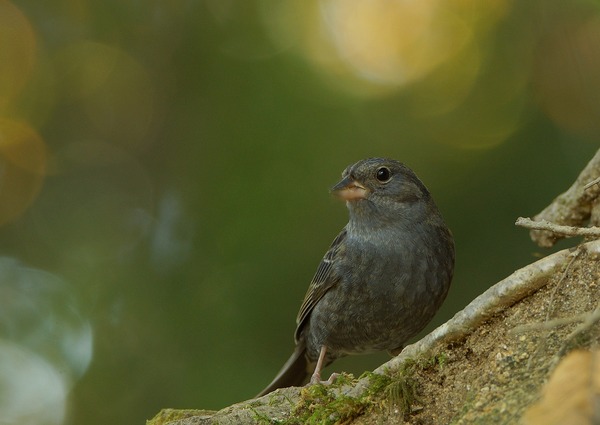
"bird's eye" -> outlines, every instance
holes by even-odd
[[[379,167],[376,172],[376,176],[377,180],[383,183],[387,183],[390,180],[391,176],[391,171],[386,167]]]

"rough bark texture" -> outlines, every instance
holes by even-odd
[[[344,375],[333,385],[281,389],[258,399],[242,402],[218,411],[164,410],[148,423],[152,425],[231,424],[272,423],[279,424],[330,423],[359,424],[402,423],[413,424],[499,424],[518,423],[537,424],[534,412],[526,413],[540,398],[544,384],[565,355],[577,348],[589,349],[599,342],[600,298],[600,239],[581,244],[574,249],[557,252],[515,272],[477,298],[453,318],[416,343],[405,348],[402,353],[371,373],[357,379]],[[597,202],[600,186],[596,184],[584,190],[586,184],[600,176],[600,150],[572,187],[535,218],[571,226],[581,226],[583,222],[598,217]],[[562,236],[546,231],[532,230],[532,238],[539,244],[546,247]],[[576,423],[593,423],[595,411],[589,408],[588,421]],[[593,399],[599,397],[593,388],[584,388]],[[564,405],[556,403],[557,415]]]

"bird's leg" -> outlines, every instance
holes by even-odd
[[[320,383],[321,381],[321,370],[323,366],[324,361],[327,349],[328,348],[325,345],[321,346],[319,357],[314,371],[311,378],[310,383],[313,384]]]
[[[311,384],[321,384],[328,385],[333,383],[337,378],[340,375],[334,372],[327,381],[321,381],[321,370],[323,367],[324,362],[327,349],[327,346],[322,346],[320,352],[318,360],[310,381]]]

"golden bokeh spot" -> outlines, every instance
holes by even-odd
[[[4,119],[0,121],[0,225],[10,222],[24,212],[37,196],[44,180],[47,158],[45,144],[39,135],[27,125],[23,123]]]
[[[340,58],[352,68],[358,76],[374,83],[387,84],[404,84],[421,77],[447,58],[456,47],[460,47],[467,35],[459,25],[447,33],[448,26],[438,26],[443,22],[436,17],[439,10],[437,0],[406,1],[382,0],[351,2],[343,0],[327,0],[322,2],[321,13],[322,21],[331,42]],[[451,21],[453,17],[447,14],[444,19]]]
[[[590,18],[572,18],[543,42],[536,53],[536,63],[534,77],[534,85],[538,101],[547,114],[560,126],[583,137],[596,141],[600,135],[600,17],[594,16]]]
[[[0,0],[0,110],[4,110],[9,103],[18,95],[28,79],[35,63],[36,47],[35,34],[29,21],[19,9],[7,0]]]
[[[447,109],[468,91],[480,68],[478,38],[496,25],[509,9],[510,2],[506,0],[495,0],[488,2],[478,2],[474,0],[455,0],[451,1],[431,0],[412,1],[408,0],[381,0],[359,1],[335,0],[290,0],[271,7],[274,0],[262,0],[260,4],[264,26],[274,43],[284,50],[297,45],[304,57],[313,64],[315,70],[328,84],[341,91],[364,97],[392,94],[427,78],[450,61],[455,68],[445,67],[445,72],[457,74],[437,75],[433,85],[443,89],[439,96],[448,96],[448,102],[440,109]]]

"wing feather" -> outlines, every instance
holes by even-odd
[[[322,259],[312,280],[299,311],[296,322],[297,324],[295,335],[296,342],[298,342],[301,332],[307,320],[315,306],[329,289],[335,285],[339,279],[332,271],[336,262],[339,261],[340,255],[339,255],[343,245],[342,243],[346,238],[347,232],[345,227],[336,237]]]

